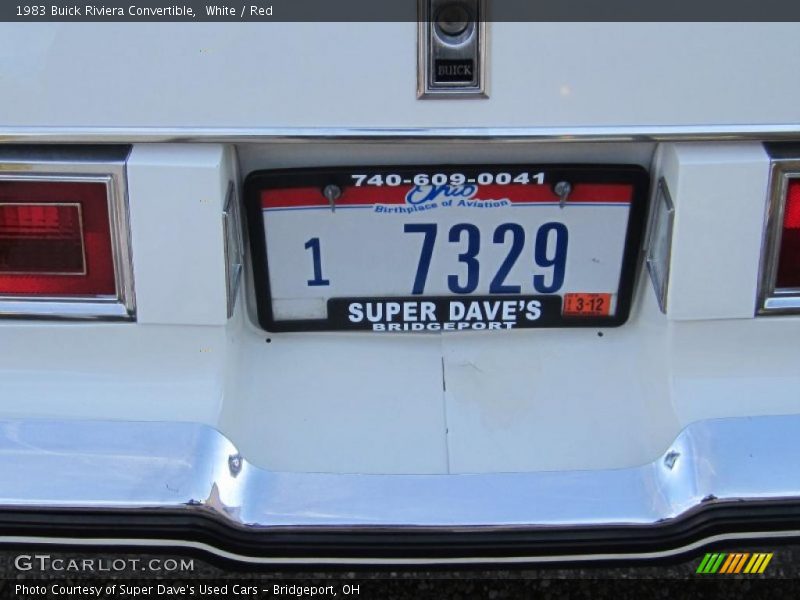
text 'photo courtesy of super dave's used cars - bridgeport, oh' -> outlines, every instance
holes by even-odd
[[[800,30],[794,22],[550,22],[486,18],[490,0],[423,0],[410,2],[412,17],[364,22],[278,19],[285,4],[273,2],[273,16],[214,23],[202,3],[186,2],[195,15],[41,18],[12,14],[0,30],[0,542],[182,549],[250,565],[456,565],[664,559],[693,552],[700,558],[716,544],[770,542],[800,535],[800,99]],[[724,569],[718,556],[702,568]]]

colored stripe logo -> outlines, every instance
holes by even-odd
[[[696,570],[696,574],[761,574],[765,572],[767,566],[773,557],[773,553],[707,553]]]

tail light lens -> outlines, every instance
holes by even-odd
[[[79,204],[8,204],[0,204],[0,273],[28,273],[51,272],[61,274],[82,274],[86,271],[82,233],[82,217]]]
[[[117,295],[107,185],[101,182],[72,181],[0,180],[0,295],[35,297],[92,297]]]
[[[786,187],[787,191],[785,201],[783,220],[778,257],[776,284],[777,288],[800,288],[800,179],[790,179]]]

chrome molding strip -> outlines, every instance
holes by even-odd
[[[29,319],[80,320],[128,320],[132,318],[132,314],[127,307],[115,298],[76,297],[68,299],[58,299],[0,296],[0,317],[15,317]]]
[[[235,529],[252,531],[361,529],[390,531],[394,528],[437,531],[511,531],[547,527],[658,525],[696,514],[702,508],[730,502],[800,499],[797,465],[800,460],[800,415],[706,420],[687,426],[661,458],[639,467],[607,470],[479,474],[407,475],[375,475],[272,472],[256,467],[242,457],[232,443],[212,427],[188,423],[51,420],[8,420],[0,422],[0,509],[45,508],[160,509],[213,516]]]
[[[227,316],[229,320],[233,315],[240,285],[244,262],[244,249],[242,235],[242,226],[239,208],[240,204],[233,181],[230,181],[228,187],[223,209],[223,234],[226,278]]]
[[[7,149],[0,145],[0,180],[26,181],[81,182],[97,182],[105,185],[107,194],[116,289],[116,296],[56,297],[29,297],[17,295],[0,295],[0,317],[35,317],[53,319],[132,319],[135,314],[135,301],[133,285],[133,270],[130,249],[128,207],[125,162],[118,157],[118,152],[111,153],[80,151],[33,151],[17,152],[13,149]]]
[[[662,313],[666,314],[667,310],[668,288],[671,265],[671,252],[675,210],[666,180],[662,177],[657,183],[654,204],[652,208],[644,246],[646,266],[658,300],[659,307]]]
[[[0,144],[83,143],[207,142],[220,143],[259,143],[277,141],[291,142],[344,141],[510,141],[562,142],[679,141],[728,141],[751,140],[765,141],[800,140],[800,124],[777,124],[771,125],[623,126],[595,127],[467,127],[461,128],[437,127],[417,128],[301,127],[228,127],[224,128],[180,127],[0,127]]]

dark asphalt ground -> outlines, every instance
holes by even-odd
[[[529,566],[524,568],[498,569],[369,571],[329,570],[258,570],[208,562],[199,555],[157,554],[128,554],[75,551],[61,552],[45,548],[0,550],[1,598],[64,598],[70,586],[87,586],[128,585],[194,586],[194,594],[160,594],[168,598],[213,598],[231,596],[233,584],[256,586],[257,593],[238,597],[257,598],[312,598],[287,588],[276,589],[275,585],[333,586],[337,599],[356,597],[360,600],[382,599],[397,600],[428,598],[442,600],[529,598],[559,599],[564,598],[604,598],[670,599],[674,597],[709,598],[800,598],[800,545],[747,546],[742,545],[714,551],[773,552],[774,556],[764,575],[699,575],[695,573],[705,551],[667,562],[651,563],[623,563],[563,568]],[[49,556],[48,561],[93,559],[96,570],[101,558],[108,569],[112,562],[139,560],[135,569],[127,568],[111,573],[85,572],[79,573],[50,566],[40,571],[35,559],[24,561],[21,569],[14,565],[19,556]],[[169,559],[193,561],[191,569],[169,573],[148,571],[139,565],[155,558],[165,565]],[[199,584],[229,586],[216,591],[208,588],[200,595]],[[33,585],[45,585],[46,594],[30,593]],[[134,596],[115,593],[100,596],[125,599]],[[345,594],[347,585],[358,586],[358,593]],[[65,586],[58,595],[52,593],[52,585]],[[76,598],[99,597],[84,594],[69,596]],[[25,571],[24,566],[32,563],[34,567]],[[334,597],[316,594],[313,598]],[[26,591],[17,585],[29,586]]]

